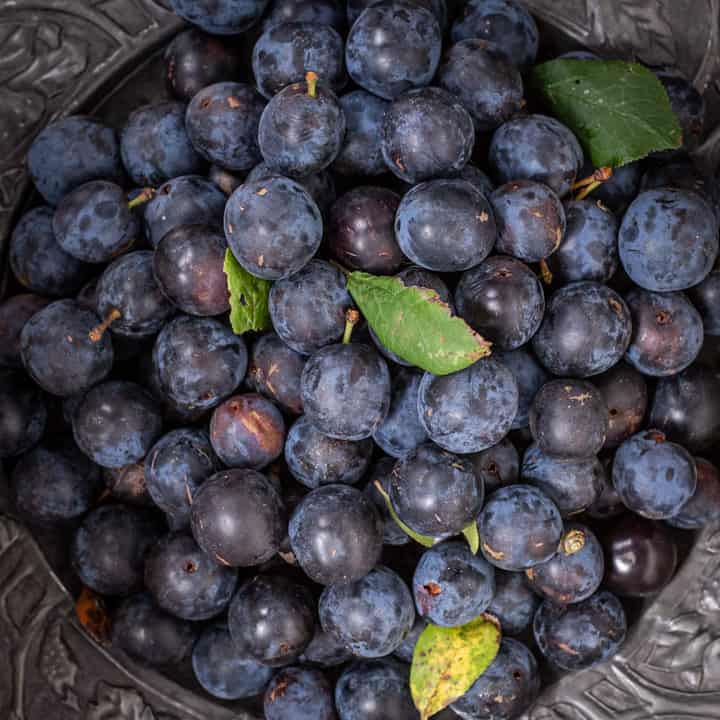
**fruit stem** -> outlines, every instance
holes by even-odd
[[[577,182],[572,186],[572,190],[581,190],[575,198],[576,201],[583,200],[602,184],[612,178],[614,170],[610,167],[602,167],[597,169],[589,176]]]
[[[307,93],[309,97],[313,98],[317,98],[317,89],[318,75],[314,71],[310,71],[306,73],[305,77],[307,85]]]
[[[101,340],[105,332],[110,326],[115,321],[122,317],[122,313],[116,308],[114,308],[103,321],[89,332],[89,338],[91,342],[96,343]]]
[[[350,344],[352,334],[355,326],[359,321],[360,317],[360,313],[356,310],[352,309],[348,309],[345,314],[346,322],[343,338],[343,344]]]
[[[137,207],[150,201],[154,196],[156,192],[154,188],[146,187],[133,199],[128,202],[128,208],[131,210]]]
[[[540,262],[540,275],[543,282],[547,285],[551,285],[553,281],[553,275],[547,263],[546,259],[542,259]]]
[[[573,555],[582,550],[585,545],[586,540],[584,532],[578,529],[572,529],[562,538],[562,550],[568,556]]]

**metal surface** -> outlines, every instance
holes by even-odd
[[[121,124],[127,90],[115,91],[120,83],[134,87],[135,97],[155,93],[156,84],[144,88],[141,74],[131,77],[181,26],[162,0],[0,0],[0,251],[5,247],[12,223],[29,196],[23,158],[32,139],[53,117],[98,109],[105,118]],[[138,667],[126,657],[98,647],[74,623],[71,597],[27,529],[0,514],[0,719],[17,720],[248,720],[260,714],[209,701],[196,692],[153,671]],[[547,689],[523,720],[710,720],[720,717],[720,527],[704,530],[676,578],[636,624],[620,654],[610,662],[588,671],[571,674]],[[543,21],[546,39],[590,47],[606,54],[680,67],[707,99],[711,128],[720,116],[720,0],[527,0],[527,5]],[[715,168],[720,158],[720,132],[709,132],[698,158],[708,168]]]

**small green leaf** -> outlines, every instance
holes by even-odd
[[[434,538],[416,533],[401,521],[393,507],[389,496],[378,480],[374,485],[383,498],[391,516],[396,523],[409,537],[425,547],[431,547],[438,541]]]
[[[614,61],[554,60],[537,66],[532,71],[531,82],[542,94],[545,102],[552,114],[573,130],[584,146],[595,167],[617,167],[643,158],[655,151],[676,148],[682,145],[682,132],[666,91],[654,73],[640,64]]]
[[[467,541],[470,549],[473,554],[477,554],[480,546],[480,540],[477,522],[473,522],[464,529],[462,534],[463,534]]]
[[[348,278],[347,288],[371,327],[385,347],[413,365],[437,375],[445,375],[462,370],[490,353],[490,344],[477,333],[461,318],[453,315],[447,303],[443,302],[434,290],[412,286],[408,287],[398,278],[375,276],[360,272],[352,272]]]
[[[490,665],[499,651],[501,632],[498,621],[490,615],[484,615],[469,623],[458,627],[439,627],[431,624],[420,634],[414,651],[410,675],[410,687],[413,699],[422,719],[426,720],[465,694]]]
[[[231,251],[227,248],[225,257],[224,266],[230,297],[230,320],[233,331],[237,334],[242,334],[248,331],[262,331],[268,329],[271,324],[268,306],[268,297],[272,283],[266,280],[255,277],[245,270],[237,261]]]

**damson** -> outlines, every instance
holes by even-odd
[[[472,462],[476,475],[482,479],[486,493],[490,493],[502,486],[517,483],[519,475],[519,460],[518,451],[510,440],[506,437],[497,444],[488,449],[469,456],[468,459]]]
[[[692,497],[684,504],[679,512],[667,521],[671,526],[684,529],[698,529],[720,518],[720,474],[716,466],[703,458],[696,457],[697,487]]]
[[[257,339],[252,348],[248,369],[247,382],[252,389],[277,403],[285,410],[296,415],[302,413],[302,399],[300,389],[301,374],[305,363],[305,357],[286,345],[276,334],[269,333]],[[276,287],[281,283],[274,283]]]
[[[489,614],[494,616],[499,620],[504,636],[515,636],[525,632],[531,626],[535,612],[541,601],[539,597],[530,589],[525,572],[510,572],[496,569],[495,576],[496,590],[492,601],[487,610]]]
[[[280,494],[265,476],[252,470],[229,470],[215,474],[205,481],[194,495],[191,507],[191,525],[194,538],[202,549],[209,555],[225,565],[233,567],[246,567],[263,564],[279,551],[285,532],[285,514]]]
[[[497,351],[493,353],[496,360],[506,367],[512,373],[516,380],[519,394],[518,409],[511,427],[514,430],[528,427],[530,407],[535,396],[540,387],[550,379],[548,374],[529,348],[519,348],[510,352]]]
[[[311,22],[321,25],[328,25],[334,28],[339,32],[344,32],[346,23],[345,5],[337,0],[274,0],[264,18],[262,24],[263,31],[280,23],[295,22]]]
[[[255,24],[261,17],[268,5],[269,0],[171,0],[170,4],[174,12],[185,20],[198,26],[207,32],[216,35],[236,35],[247,30]]]
[[[482,451],[496,444],[509,432],[518,408],[518,386],[513,374],[504,366],[492,358],[486,358],[459,372],[445,376],[436,376],[426,372],[420,387],[418,406],[421,420],[431,440],[447,451],[463,454]]]
[[[442,30],[446,29],[447,21],[447,13],[448,9],[446,0],[409,0],[413,3],[424,7],[432,12],[435,16]],[[365,9],[377,3],[379,0],[347,0],[347,18],[351,27]]]
[[[11,457],[29,450],[38,443],[44,433],[47,420],[47,407],[42,391],[20,371],[2,369],[0,373],[0,457]]]
[[[352,658],[352,653],[346,648],[332,635],[324,631],[320,625],[316,625],[313,638],[299,659],[302,664],[325,668],[329,668],[344,664]]]
[[[380,564],[361,579],[346,585],[332,585],[324,589],[319,602],[319,616],[322,627],[335,636],[356,655],[362,658],[375,658],[387,655],[395,650],[412,628],[415,618],[412,596],[402,579],[394,572]]]
[[[382,518],[384,525],[383,541],[384,545],[404,545],[411,541],[409,537],[397,523],[390,513],[385,496],[389,495],[391,478],[395,463],[395,459],[390,457],[384,457],[378,460],[367,475],[367,482],[364,489],[364,493],[372,501]],[[377,484],[378,482],[383,492],[378,489]]]
[[[323,673],[316,669],[300,667],[283,668],[272,680],[265,691],[263,707],[265,720],[335,720],[336,716],[333,705],[333,694],[329,681]]]
[[[484,491],[481,479],[477,477],[470,462],[440,449],[431,443],[425,443],[398,462],[390,477],[390,498],[394,509],[401,520],[414,531],[435,538],[449,537],[458,534],[477,518],[483,503]]]
[[[347,584],[360,579],[372,569],[380,558],[383,538],[383,521],[372,501],[360,491],[346,485],[327,485],[312,491],[300,502],[292,516],[288,530],[292,549],[300,566],[308,577],[321,584],[328,585]]]
[[[640,430],[644,419],[648,403],[648,391],[646,382],[642,375],[632,367],[624,362],[620,362],[612,368],[604,373],[593,378],[593,384],[600,392],[603,397],[608,408],[609,425],[604,448],[615,448],[626,439]]]

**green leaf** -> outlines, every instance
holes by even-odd
[[[242,334],[248,331],[262,331],[268,329],[271,325],[268,304],[268,297],[272,283],[266,280],[255,277],[245,270],[237,261],[231,251],[227,248],[224,263],[224,271],[226,275],[230,297],[230,320],[233,331],[237,334]]]
[[[428,718],[443,709],[466,693],[477,679],[481,676],[494,660],[499,650],[501,633],[498,621],[490,615],[484,615],[469,623],[458,627],[439,627],[431,624],[420,634],[414,651],[410,675],[410,688],[414,702],[423,720]]]
[[[463,534],[467,541],[470,549],[473,554],[477,554],[480,546],[480,540],[477,522],[473,522],[464,529],[462,534]]]
[[[412,286],[408,288],[399,278],[375,276],[360,272],[353,272],[348,277],[347,288],[371,327],[385,347],[413,365],[437,375],[445,375],[462,370],[490,353],[490,343],[485,340],[462,319],[452,314],[448,304],[443,302],[434,290]]]
[[[682,132],[666,91],[654,73],[640,64],[615,61],[554,60],[534,67],[530,81],[541,93],[551,113],[573,130],[584,146],[595,167],[617,167],[643,158],[655,151],[676,148],[682,145]]]
[[[409,537],[425,547],[431,547],[438,541],[434,538],[417,533],[411,529],[401,521],[393,507],[389,496],[378,480],[374,485],[383,498],[391,516],[402,531],[406,533]]]

